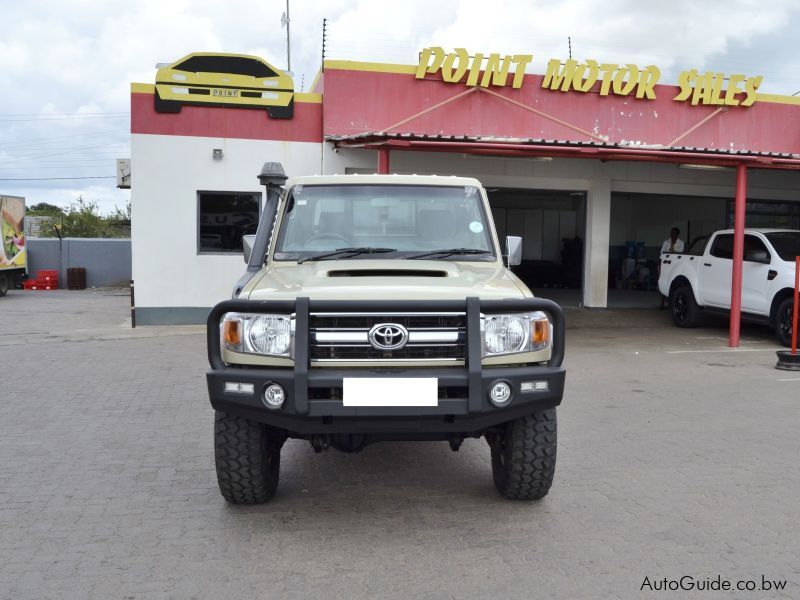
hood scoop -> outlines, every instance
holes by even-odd
[[[436,278],[441,277],[447,277],[447,272],[438,270],[410,269],[346,269],[344,270],[332,270],[327,273],[327,277],[432,277]]]

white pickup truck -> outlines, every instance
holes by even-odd
[[[791,342],[793,293],[795,278],[795,257],[800,255],[800,231],[780,229],[745,229],[741,306],[743,318],[764,322],[773,328],[780,342],[787,347]],[[712,311],[729,311],[731,304],[731,287],[733,259],[733,230],[724,230],[696,239],[685,253],[662,253],[658,286],[661,293],[668,297],[673,322],[680,327],[693,327],[698,325],[701,309]]]

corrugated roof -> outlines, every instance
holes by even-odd
[[[689,153],[793,159],[800,159],[800,154],[765,152],[719,148],[705,148],[685,146],[672,147],[635,141],[614,143],[608,142],[566,140],[535,138],[527,138],[416,133],[391,133],[370,131],[351,135],[327,135],[324,140],[336,143],[345,141],[345,145],[355,143],[375,143],[390,140],[427,141],[505,144],[565,147],[581,147],[603,149],[638,150],[657,150],[663,152],[689,152]]]

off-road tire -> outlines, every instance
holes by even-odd
[[[504,434],[496,440],[492,447],[492,469],[495,488],[506,498],[518,500],[537,500],[546,496],[552,484],[555,472],[557,441],[557,426],[556,409],[552,408],[521,417],[506,424]]]
[[[782,300],[777,307],[774,318],[774,323],[775,333],[779,341],[783,346],[788,347],[791,345],[792,333],[792,321],[793,299],[791,296]]]
[[[256,504],[268,502],[274,495],[279,481],[280,453],[284,438],[263,424],[243,418],[229,415],[221,411],[216,411],[214,432],[215,460],[219,488],[226,501],[233,504]]]
[[[0,298],[6,295],[9,289],[10,285],[9,277],[6,274],[0,273]]]
[[[678,285],[670,292],[669,303],[670,312],[674,323],[677,327],[690,328],[698,326],[700,309],[696,302],[693,292],[690,286],[686,285]]]

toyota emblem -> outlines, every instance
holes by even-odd
[[[386,323],[376,324],[370,331],[368,338],[371,345],[377,350],[386,351],[390,351],[402,349],[408,341],[409,334],[406,328],[398,324]]]

